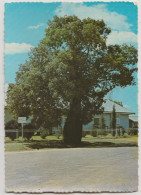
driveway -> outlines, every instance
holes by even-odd
[[[84,148],[62,149],[56,149],[42,150],[19,152],[6,152],[5,159],[6,157],[6,191],[8,192],[12,191],[17,192],[30,192],[28,191],[37,192],[81,192],[99,192],[103,191],[114,192],[125,192],[137,191],[138,181],[138,175],[137,171],[138,165],[137,166],[138,151],[138,147],[121,147],[119,148]]]

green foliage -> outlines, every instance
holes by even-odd
[[[104,136],[108,135],[108,131],[106,130],[100,130],[99,132],[98,130],[98,135],[103,136]]]
[[[24,138],[28,140],[32,139],[31,138],[34,134],[34,132],[28,131],[29,132],[24,132]]]
[[[7,137],[9,137],[13,142],[15,138],[16,140],[16,132],[6,132],[5,135]]]
[[[58,130],[55,135],[57,138],[58,140],[62,135],[63,137],[63,129],[61,125],[58,129]]]
[[[87,131],[84,131],[83,129],[82,133],[82,137],[85,137],[87,135]]]
[[[138,135],[138,129],[131,128],[133,129],[128,129],[127,134],[130,135]]]
[[[90,133],[91,136],[96,137],[97,137],[97,131],[95,130],[91,130]]]
[[[42,139],[45,139],[48,134],[49,133],[45,130],[44,130],[40,132],[40,135]]]
[[[16,120],[12,120],[8,121],[5,125],[5,129],[18,129],[19,127],[19,126]]]
[[[100,115],[99,128],[101,129],[105,129],[106,128],[104,116],[103,114]]]
[[[25,124],[24,127],[24,129],[35,129],[36,128],[34,124]]]

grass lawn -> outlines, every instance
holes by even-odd
[[[30,141],[22,141],[22,138],[16,139],[15,141],[11,141],[7,136],[5,139],[5,151],[21,151],[38,149],[42,149],[61,148],[66,148],[75,147],[77,146],[72,146],[64,145],[62,138],[61,136],[59,139],[55,136],[47,136],[46,139],[43,139],[39,136],[33,136]],[[76,147],[93,147],[91,148],[98,147],[118,147],[137,146],[138,144],[138,136],[117,137],[103,136],[105,137],[93,137],[89,135],[85,136],[87,137],[82,138],[82,144]]]

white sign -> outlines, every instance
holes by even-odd
[[[26,117],[18,117],[18,123],[26,123]]]

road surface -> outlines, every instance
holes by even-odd
[[[13,191],[16,192],[61,192],[102,192],[100,191],[109,192],[126,192],[137,191],[138,185],[137,160],[138,156],[137,147],[117,147],[115,148],[83,148],[61,149],[37,150],[33,151],[17,152],[6,152],[5,158],[6,162],[6,191],[9,192]]]

